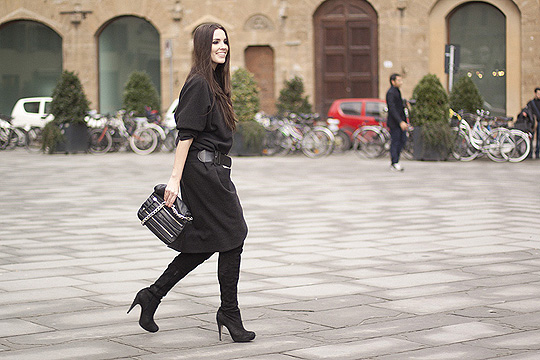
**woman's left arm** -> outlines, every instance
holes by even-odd
[[[172,173],[170,178],[167,184],[164,195],[164,199],[166,206],[171,207],[177,197],[179,193],[180,185],[180,181],[182,176],[183,170],[187,157],[189,149],[193,141],[193,138],[185,140],[179,141],[175,152],[175,156]]]

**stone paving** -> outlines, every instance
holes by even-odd
[[[123,152],[101,156],[29,154],[20,150],[0,152],[0,359],[93,359],[221,359],[285,360],[350,359],[390,360],[417,359],[540,359],[540,161],[531,160],[516,164],[476,160],[472,162],[405,162],[405,173],[389,172],[388,159],[363,160],[349,154],[314,160],[299,156],[268,158],[234,158],[233,173],[250,229],[244,252],[239,298],[246,327],[257,332],[255,342],[234,344],[227,333],[220,343],[214,318],[219,296],[215,255],[176,286],[164,300],[155,317],[161,331],[154,334],[144,332],[137,324],[139,306],[130,315],[125,314],[136,292],[153,281],[175,255],[139,224],[135,212],[155,184],[168,181],[173,154],[138,155]]]

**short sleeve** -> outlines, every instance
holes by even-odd
[[[203,131],[207,125],[207,120],[211,112],[211,102],[209,86],[204,78],[196,75],[187,81],[181,91],[178,105],[175,111],[175,116],[178,132],[177,141],[197,138],[199,132]]]

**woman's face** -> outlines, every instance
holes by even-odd
[[[213,37],[211,55],[211,59],[213,63],[214,68],[219,64],[225,63],[228,50],[228,40],[226,37],[225,32],[221,29],[216,29],[214,32]]]

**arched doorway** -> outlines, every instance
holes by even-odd
[[[448,17],[448,28],[449,44],[460,45],[460,66],[455,78],[467,76],[476,84],[484,100],[484,106],[494,115],[506,115],[506,17],[499,9],[492,5],[484,2],[470,2],[457,7]]]
[[[154,26],[144,19],[133,16],[126,16],[114,19],[105,25],[98,34],[99,68],[99,107],[101,113],[114,112],[122,108],[122,96],[125,85],[131,73],[135,71],[146,71],[150,77],[159,94],[161,94],[160,55],[160,35]]]
[[[315,99],[317,111],[324,116],[334,99],[355,97],[360,98],[378,97],[378,35],[377,31],[378,23],[376,12],[368,2],[361,0],[326,0],[316,11],[314,15],[315,51],[315,64],[316,84]]]
[[[504,14],[506,27],[505,57],[506,65],[506,70],[504,75],[506,90],[506,115],[513,116],[518,113],[522,107],[522,52],[521,48],[522,40],[521,22],[522,23],[521,13],[515,2],[506,0],[483,0],[481,4],[491,5]],[[450,15],[462,5],[466,5],[472,2],[465,0],[439,0],[434,3],[429,15],[429,72],[435,74],[441,79],[448,79],[444,71],[444,62],[445,44],[448,44],[449,38],[448,30],[449,32],[448,20]]]
[[[255,79],[260,90],[260,98],[261,110],[268,114],[274,114],[276,110],[274,92],[275,88],[274,81],[274,50],[269,46],[250,46],[245,49],[244,55],[246,67],[250,72],[254,74]]]
[[[34,21],[23,20],[6,23],[0,27],[0,67],[1,71],[0,86],[0,113],[9,115],[18,98],[41,96],[51,96],[62,71],[62,38],[53,30],[44,24]]]

